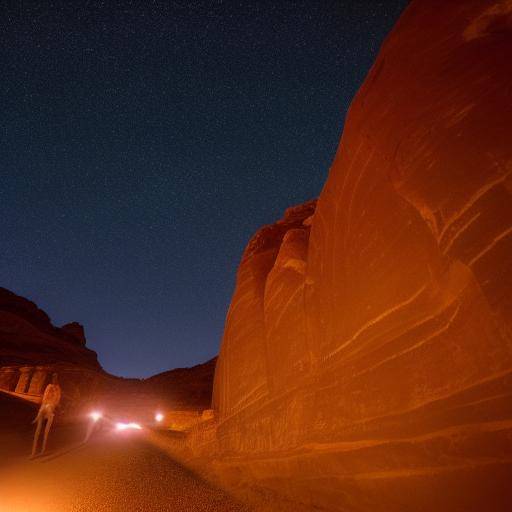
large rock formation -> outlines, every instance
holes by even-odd
[[[282,220],[273,225],[263,227],[253,237],[243,255],[237,278],[237,285],[226,321],[224,340],[216,374],[216,389],[215,408],[222,413],[232,412],[255,400],[268,394],[268,387],[280,379],[286,381],[304,361],[303,355],[306,351],[303,301],[302,295],[306,265],[306,257],[311,217],[314,212],[316,202],[312,201],[303,205],[288,209]],[[284,304],[293,320],[285,324],[283,333],[279,319]],[[272,351],[267,341],[271,339]],[[224,380],[230,379],[232,386]]]
[[[302,502],[342,511],[509,510],[511,505],[512,431],[512,1],[413,0],[386,41],[377,60],[351,106],[338,152],[314,213],[312,203],[291,210],[282,221],[257,233],[242,258],[215,377],[214,399],[217,421],[201,428],[191,440],[196,456],[215,457],[219,476],[229,485],[256,484]]]
[[[72,322],[62,326],[60,329],[61,333],[67,334],[68,339],[70,339],[74,342],[79,344],[84,347],[86,343],[85,331],[83,326],[77,322]]]
[[[4,288],[0,288],[0,366],[8,364],[31,364],[35,362],[39,364],[67,362],[90,368],[100,369],[96,353],[85,347],[85,337],[83,327],[75,322],[66,325],[61,328],[55,327],[51,322],[47,314],[30,301],[11,292]]]

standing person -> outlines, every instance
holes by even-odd
[[[51,428],[54,419],[55,411],[59,404],[61,399],[61,389],[58,383],[58,376],[55,372],[52,376],[52,382],[46,386],[42,399],[41,405],[37,415],[33,422],[37,424],[33,442],[31,457],[34,457],[37,449],[38,440],[40,435],[43,423],[46,419],[46,423],[43,440],[41,454],[45,452],[49,432]]]

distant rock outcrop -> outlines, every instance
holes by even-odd
[[[164,372],[142,380],[143,387],[146,392],[150,392],[156,395],[166,397],[166,403],[171,407],[182,410],[191,409],[202,411],[202,410],[211,408],[213,381],[217,359],[216,357],[206,362],[189,368],[178,368]]]
[[[147,423],[155,423],[155,413],[161,413],[164,417],[159,427],[167,427],[177,430],[186,430],[200,421],[204,410],[210,410],[211,406],[213,383],[216,361],[216,357],[207,362],[188,368],[179,368],[167,371],[145,379],[126,379],[109,376],[95,394],[91,397],[95,406],[114,416]]]
[[[342,511],[510,510],[512,458],[512,7],[510,0],[492,1],[413,0],[384,44],[378,58],[350,108],[341,144],[312,218],[313,204],[291,210],[299,215],[263,229],[250,242],[240,266],[215,375],[214,402],[216,421],[200,428],[190,442],[195,454],[215,459],[217,472],[229,485],[259,485],[306,504]]]
[[[0,288],[0,366],[11,364],[37,364],[70,363],[94,369],[100,369],[96,353],[85,347],[85,334],[82,326],[75,322],[59,328],[52,324],[47,314],[29,300],[19,296],[4,288]]]
[[[85,346],[86,342],[85,332],[83,326],[77,322],[72,322],[62,326],[60,329],[61,333],[66,334],[73,342],[77,343],[82,346]]]

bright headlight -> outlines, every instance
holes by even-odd
[[[116,430],[121,431],[132,429],[139,430],[143,429],[140,425],[140,424],[132,422],[128,423],[119,422],[117,423],[116,424]]]
[[[89,416],[94,422],[96,422],[102,417],[102,413],[97,411],[94,411],[90,413]]]

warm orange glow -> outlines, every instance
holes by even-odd
[[[132,429],[136,430],[140,430],[143,428],[137,423],[132,422],[128,423],[118,422],[116,425],[116,430],[121,431]]]
[[[102,417],[102,413],[97,411],[94,411],[89,414],[90,418],[95,422],[96,422]]]
[[[164,418],[164,415],[161,413],[157,413],[156,415],[155,413],[155,418],[156,422],[162,422]]]

